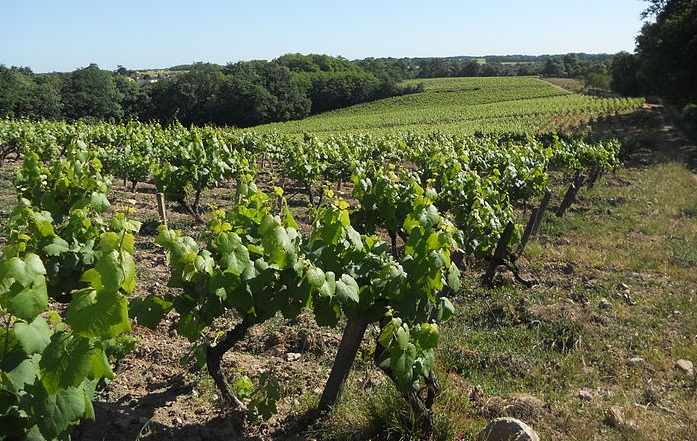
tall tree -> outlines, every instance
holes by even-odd
[[[145,91],[143,87],[130,78],[117,74],[114,78],[115,84],[121,96],[121,104],[123,111],[123,118],[127,120],[136,120],[146,115],[150,103],[150,97]]]
[[[566,77],[568,74],[566,70],[564,62],[561,59],[554,57],[547,59],[541,72],[544,75],[559,77]]]
[[[177,120],[185,125],[194,124],[205,124],[213,121],[213,114],[219,91],[225,79],[221,66],[208,63],[194,63],[188,72],[177,75],[174,79],[159,81],[148,88],[152,103],[152,107],[148,113],[148,117],[160,120],[163,123],[167,124]]]
[[[240,127],[247,127],[272,122],[272,117],[278,102],[277,98],[262,86],[247,80],[227,76],[219,91],[218,98],[214,104],[213,123],[221,125],[230,125]]]
[[[274,62],[266,64],[262,71],[263,81],[263,86],[274,96],[278,99],[277,105],[274,111],[273,117],[275,121],[285,121],[304,118],[310,114],[311,102],[304,91],[294,79],[289,68]]]
[[[120,102],[122,97],[118,90],[111,72],[102,70],[94,63],[87,67],[73,71],[64,83],[62,91],[62,103],[64,107],[64,116],[71,119],[120,120],[124,114]]]
[[[35,89],[35,85],[31,71],[26,68],[20,68],[14,67],[10,68],[0,65],[0,117],[7,117],[11,118],[18,117],[33,116],[35,101],[34,97]]]
[[[650,5],[644,13],[644,17],[655,17],[655,21],[647,23],[643,26],[641,32],[637,38],[637,54],[639,58],[642,72],[657,91],[670,100],[680,104],[697,101],[697,0],[649,0]]]
[[[35,84],[36,82],[35,95],[36,102],[35,109],[35,114],[37,118],[58,119],[62,117],[61,90],[65,74],[54,73],[35,75]]]
[[[645,87],[641,79],[641,74],[639,68],[639,59],[636,55],[625,52],[618,52],[613,59],[611,67],[611,86],[612,90],[627,96],[639,96],[645,91]]]

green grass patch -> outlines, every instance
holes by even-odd
[[[575,204],[562,219],[548,212],[539,233],[520,261],[524,275],[534,275],[540,284],[532,289],[520,289],[506,272],[501,274],[499,289],[482,289],[474,278],[465,280],[465,289],[456,296],[457,318],[442,326],[443,340],[439,355],[440,370],[448,373],[448,394],[461,397],[461,409],[444,407],[461,439],[474,439],[482,421],[501,416],[519,417],[534,427],[543,439],[563,440],[576,439],[614,440],[693,439],[697,406],[697,380],[675,369],[677,359],[697,360],[697,279],[695,255],[697,226],[693,210],[697,201],[697,179],[683,164],[666,163],[643,169],[627,168],[605,177],[592,188],[583,187]],[[612,406],[622,411],[625,423],[613,426],[607,419]],[[562,195],[565,188],[558,188],[555,194]],[[591,399],[581,398],[581,390]]]

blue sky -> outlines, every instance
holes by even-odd
[[[417,2],[409,0],[333,2],[312,0],[278,1],[264,0],[230,1],[215,0],[121,1],[77,0],[0,0],[0,63],[8,66],[29,66],[36,72],[71,71],[96,62],[101,68],[112,70],[121,65],[131,69],[167,67],[200,61],[224,64],[243,60],[262,59],[270,60],[286,53],[320,53],[353,59],[371,57],[437,57],[462,55],[549,54],[573,52],[612,53],[634,50],[634,40],[642,25],[639,16],[648,3],[640,0],[435,0]]]

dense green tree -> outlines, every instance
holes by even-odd
[[[407,59],[385,58],[369,58],[355,62],[357,65],[366,71],[371,73],[383,82],[395,84],[401,81],[415,78],[417,73],[418,67]]]
[[[293,72],[361,72],[362,70],[358,65],[342,57],[335,57],[326,55],[312,54],[307,55],[297,54],[286,54],[274,60],[275,63],[289,68]]]
[[[36,102],[35,97],[35,84],[31,70],[16,67],[8,68],[0,64],[0,117],[7,117],[11,118],[20,117],[29,117],[34,116]]]
[[[121,96],[121,105],[124,113],[123,118],[127,120],[137,120],[146,115],[151,104],[151,99],[144,88],[137,84],[133,79],[119,75],[115,77],[114,81]]]
[[[549,76],[560,77],[566,77],[568,74],[566,70],[565,66],[562,60],[553,56],[552,58],[547,59],[542,70],[541,69],[541,74]]]
[[[530,62],[528,63],[519,63],[515,65],[516,69],[516,76],[535,76],[540,74],[543,66],[539,63]]]
[[[470,60],[461,64],[458,70],[457,75],[463,77],[474,77],[482,75],[482,64],[476,60]]]
[[[564,66],[564,70],[568,76],[575,78],[583,75],[583,64],[578,54],[571,53],[567,54],[562,57],[562,62]]]
[[[62,97],[63,113],[66,118],[71,119],[120,120],[124,114],[120,102],[122,97],[116,85],[113,74],[108,71],[101,70],[95,63],[87,67],[73,71],[64,82],[62,89]]]
[[[280,57],[275,60],[278,64],[285,66],[293,72],[320,72],[321,70],[320,66],[315,61],[312,57],[299,54],[288,54]]]
[[[173,79],[159,81],[151,85],[148,90],[152,106],[146,116],[150,119],[156,119],[165,124],[171,123],[177,120],[186,125],[195,124],[202,125],[212,121],[214,117],[213,110],[217,107],[218,93],[225,79],[222,67],[214,64],[206,63],[196,63],[185,73],[179,74]]]
[[[311,102],[306,93],[306,87],[300,84],[289,67],[274,61],[254,60],[229,64],[223,69],[226,74],[236,79],[246,81],[261,87],[275,98],[275,103],[269,114],[270,121],[285,121],[303,118],[310,114]],[[289,56],[288,61],[297,68],[301,66],[308,68],[312,60],[295,60],[296,56]],[[267,94],[259,94],[263,101],[259,107],[266,109],[269,102]],[[260,92],[245,88],[249,92]]]
[[[639,63],[639,58],[635,55],[624,52],[619,52],[613,59],[610,71],[611,73],[611,86],[612,90],[627,96],[638,96],[642,94],[645,88],[640,76]]]
[[[246,80],[228,76],[222,84],[218,93],[218,99],[213,105],[213,123],[220,125],[225,125],[241,127],[247,127],[272,122],[272,117],[277,106],[278,99],[262,86]]]
[[[47,74],[36,75],[34,79],[36,84],[35,91],[35,97],[36,101],[35,110],[35,118],[60,119],[62,115],[61,90],[65,74],[51,73]]]
[[[424,78],[452,77],[457,70],[455,63],[443,58],[423,59],[419,64],[419,68],[418,77]]]
[[[347,72],[328,72],[323,75],[315,75],[312,79],[311,89],[309,94],[312,101],[312,113],[322,112],[338,108],[345,107],[359,103],[368,101],[375,96],[380,86],[380,82],[375,76],[370,73],[365,72],[361,73]]]
[[[289,68],[277,63],[272,62],[265,65],[262,71],[262,82],[265,89],[278,99],[273,115],[273,121],[285,121],[304,118],[310,114],[311,106],[311,101],[308,97],[303,89],[295,80]]]
[[[598,72],[590,72],[585,74],[583,78],[585,86],[593,89],[608,90],[610,89],[611,81],[609,74]]]
[[[642,28],[637,40],[637,52],[642,72],[655,90],[670,100],[681,104],[697,101],[697,0],[651,0],[649,8],[645,12],[646,17],[655,17],[655,21],[646,23]]]
[[[290,70],[295,81],[304,91],[311,101],[311,113],[318,113],[380,98],[404,93],[406,89],[401,90],[396,87],[396,82],[390,79],[381,80],[371,72],[364,70],[360,64],[349,61],[344,58],[313,54],[307,55],[289,54],[278,58],[272,62],[286,67]]]
[[[269,61],[263,60],[252,60],[250,61],[245,61],[234,63],[228,63],[223,69],[224,74],[243,80],[249,81],[256,84],[263,84],[263,73],[265,68],[269,63]]]
[[[168,80],[152,83],[148,83],[140,86],[145,95],[148,97],[149,105],[141,115],[141,119],[145,120],[156,121],[166,125],[173,123],[176,119],[178,110],[178,105],[175,94],[175,87],[174,80]]]
[[[135,76],[136,72],[125,67],[121,65],[118,65],[116,71],[115,69],[114,73],[120,76],[129,77]]]

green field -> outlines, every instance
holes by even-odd
[[[349,133],[393,133],[405,131],[423,133],[438,131],[457,134],[470,134],[478,131],[499,133],[508,132],[549,132],[572,127],[600,115],[637,107],[641,104],[641,100],[631,99],[607,99],[571,94],[535,77],[487,77],[481,78],[445,78],[408,81],[407,86],[420,82],[425,85],[425,92],[386,99],[321,114],[297,121],[278,123],[257,127],[253,130],[263,133],[276,132],[288,134],[312,133],[316,134]]]

